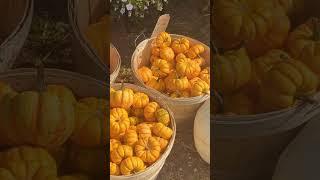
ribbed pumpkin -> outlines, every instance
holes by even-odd
[[[138,69],[138,74],[140,78],[141,78],[143,82],[147,82],[151,80],[153,77],[153,75],[151,69],[145,66],[142,67]]]
[[[120,170],[123,175],[129,175],[135,173],[141,172],[141,171],[145,170],[146,167],[144,163],[140,158],[136,157],[129,157],[127,158],[121,162],[120,166]]]
[[[118,165],[114,163],[110,162],[110,175],[117,175],[115,176],[120,175],[120,169]]]
[[[137,125],[137,130],[136,128],[139,138],[144,138],[152,136],[152,133],[150,125],[149,125],[145,123],[140,123],[142,124]]]
[[[126,144],[133,147],[138,140],[138,135],[136,131],[131,129],[128,129],[125,134],[123,138],[125,143]]]
[[[160,123],[156,123],[152,128],[152,132],[159,137],[166,139],[166,140],[170,139],[173,133],[172,129],[168,127],[167,128],[164,124]]]
[[[171,45],[172,40],[170,35],[166,32],[162,32],[156,37],[155,42],[156,46],[161,48],[166,47],[170,47]]]
[[[148,121],[155,121],[156,119],[155,114],[157,110],[159,107],[158,103],[154,102],[149,102],[151,103],[148,103],[146,107],[144,109],[144,116],[147,122]]]
[[[166,60],[162,59],[156,59],[152,64],[151,69],[153,73],[154,76],[161,78],[165,77],[170,73],[171,67],[171,66]]]
[[[176,71],[172,71],[165,80],[166,87],[169,92],[182,91],[186,90],[190,88],[190,84],[187,77],[185,76],[180,76]]]
[[[110,107],[113,108],[120,108],[129,109],[133,103],[133,99],[134,93],[131,89],[127,88],[123,88],[119,90],[115,90],[111,92],[110,93]]]
[[[122,108],[115,108],[110,111],[110,137],[113,138],[117,139],[122,134],[128,129],[130,125],[130,121],[128,117],[128,114],[126,110]]]
[[[215,55],[213,63],[213,82],[214,82],[213,86],[215,90],[222,94],[229,94],[237,90],[245,85],[250,80],[251,76],[251,65],[250,60],[244,48],[241,48],[237,50],[229,51],[222,55]]]
[[[106,115],[107,111],[107,101],[104,99],[100,99],[93,97],[88,98],[80,99],[76,107],[76,118],[75,129],[70,140],[74,143],[78,145],[88,147],[101,146],[107,143],[106,137],[107,137],[106,123],[107,123]]]
[[[149,97],[144,93],[138,92],[134,94],[133,103],[132,107],[135,108],[144,108],[149,102]]]
[[[137,117],[133,116],[134,117],[129,117],[131,127],[132,126],[134,126],[141,122],[141,119]]]
[[[210,87],[206,82],[201,79],[200,79],[193,83],[193,85],[191,87],[191,96],[201,96],[206,94],[210,94]]]
[[[174,62],[175,55],[173,50],[171,49],[173,48],[168,47],[164,47],[160,49],[160,58],[166,60],[170,63],[173,64]]]
[[[133,155],[133,150],[131,146],[127,145],[119,145],[118,148],[114,149],[110,154],[110,158],[113,163],[120,164],[122,160],[128,157],[132,157]]]
[[[115,139],[110,139],[110,152],[119,147],[120,144],[121,146],[121,142],[119,140]]]
[[[204,81],[210,86],[210,71],[209,67],[208,67],[204,69],[200,72],[199,77],[201,79]]]
[[[201,68],[199,64],[194,61],[191,60],[187,58],[186,59],[179,61],[176,65],[176,72],[181,76],[185,76],[189,79],[194,79],[192,78],[198,77],[201,71]]]
[[[160,108],[156,110],[155,115],[157,121],[164,124],[166,126],[168,126],[170,122],[170,117],[169,113],[166,109],[162,108]]]
[[[155,78],[150,79],[146,84],[147,86],[156,90],[160,92],[163,92],[166,88],[165,84],[163,79],[157,78],[153,77]]]
[[[186,56],[189,58],[195,59],[196,58],[205,51],[205,50],[204,46],[200,44],[197,44],[193,46],[185,52]]]
[[[164,152],[165,151],[167,147],[169,142],[167,142],[169,141],[160,137],[154,137],[160,144],[161,152]]]
[[[161,150],[160,143],[158,140],[153,137],[149,137],[147,138],[141,138],[137,143],[134,149],[136,156],[138,157],[146,163],[153,163],[159,158]]]
[[[0,111],[1,115],[0,120],[0,134],[3,139],[5,144],[10,145],[21,145],[28,144],[49,147],[56,147],[62,145],[70,136],[74,128],[75,115],[74,110],[75,99],[72,92],[67,87],[56,85],[49,85],[44,92],[28,91],[16,94],[6,94],[1,100],[0,105],[1,109]]]
[[[186,38],[181,38],[174,40],[171,45],[171,47],[176,54],[183,53],[187,51],[190,47],[190,41]]]

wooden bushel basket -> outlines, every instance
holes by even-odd
[[[19,54],[29,33],[31,25],[33,13],[33,0],[2,0],[0,7],[0,66],[0,72],[6,71],[11,68]]]

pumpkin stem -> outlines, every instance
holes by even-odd
[[[320,22],[319,24],[318,19],[314,18],[313,20],[312,18],[313,28],[313,40],[315,41],[319,41],[320,39]]]

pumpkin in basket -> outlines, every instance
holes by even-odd
[[[160,78],[159,78],[154,77],[150,79],[146,84],[147,86],[152,88],[160,92],[163,92],[166,88],[166,86],[164,80]]]
[[[47,151],[41,148],[38,148],[26,146],[16,147],[12,148],[0,153],[0,177],[3,179],[9,179],[13,177],[13,180],[28,179],[32,176],[32,179],[53,179],[57,177],[57,169],[55,161],[49,154]]]
[[[171,45],[172,40],[170,34],[169,34],[166,32],[161,32],[157,37],[155,41],[156,46],[161,48],[166,47],[170,47]]]
[[[114,163],[110,162],[110,175],[116,175],[116,176],[120,175],[120,169],[118,165]]]
[[[110,107],[113,108],[120,108],[129,109],[133,103],[134,92],[131,89],[127,88],[123,88],[119,90],[114,90],[112,87],[110,90]]]
[[[129,157],[127,158],[121,162],[120,166],[120,170],[123,175],[129,175],[135,173],[141,172],[141,171],[145,170],[146,167],[144,163],[140,158],[136,157]]]
[[[136,131],[137,129],[137,131],[139,138],[144,138],[152,136],[152,133],[151,128],[148,124],[144,123],[142,123],[138,125]]]
[[[107,131],[105,127],[107,122],[106,118],[107,108],[107,101],[104,99],[100,99],[93,97],[88,98],[80,99],[76,106],[76,119],[75,128],[71,138],[72,142],[80,146],[90,147],[99,146],[106,144]]]
[[[160,49],[160,58],[166,60],[170,63],[173,64],[174,62],[175,55],[173,50],[171,49],[173,48],[168,47],[164,47]]]
[[[138,140],[138,135],[136,131],[137,130],[132,129],[128,129],[124,135],[123,140],[124,138],[123,142],[124,141],[126,145],[128,145],[132,147],[135,145]]]
[[[194,61],[190,60],[192,59],[185,58],[184,60],[179,61],[176,65],[176,72],[181,76],[185,76],[189,79],[194,79],[192,78],[198,77],[201,71],[201,68],[199,64]]]
[[[303,62],[305,64],[314,72],[320,77],[320,55],[319,51],[320,47],[320,20],[317,18],[310,18],[306,23],[301,25],[292,31],[289,35],[287,42],[287,47],[288,51],[292,57]]]
[[[134,94],[133,103],[132,107],[135,108],[144,108],[149,102],[149,97],[144,93],[138,92]]]
[[[214,82],[213,86],[215,90],[222,94],[229,94],[237,90],[242,87],[247,83],[248,83],[251,77],[251,63],[249,58],[244,48],[241,48],[237,50],[228,51],[222,55],[218,54],[214,56],[213,67],[213,75],[214,73],[213,82]]]
[[[173,40],[172,45],[171,43],[171,48],[172,48],[175,54],[184,53],[188,50],[189,50],[190,46],[190,41],[186,38],[178,38],[180,39]]]
[[[75,114],[74,109],[75,99],[72,92],[66,87],[58,85],[49,85],[46,90],[42,92],[32,91],[27,91],[13,95],[8,94],[1,99],[0,105],[1,109],[0,111],[2,115],[0,118],[0,133],[7,145],[19,145],[28,144],[49,147],[56,147],[62,145],[70,136],[74,129]]]
[[[169,92],[182,91],[186,90],[190,88],[190,84],[187,77],[185,76],[180,76],[176,71],[172,71],[166,78],[165,81],[166,87],[168,91]]]
[[[173,133],[172,129],[171,129],[163,124],[161,123],[156,123],[152,128],[152,132],[157,136],[163,138],[167,140],[170,139]]]
[[[139,140],[135,146],[135,149],[134,149],[136,156],[146,163],[153,163],[159,158],[161,150],[160,142],[155,138],[153,137],[149,137],[147,138],[143,138],[139,139]]]
[[[110,157],[110,158],[113,163],[120,164],[122,160],[128,157],[132,157],[133,155],[133,150],[131,146],[127,145],[119,145],[118,147],[111,152]]]
[[[130,124],[130,122],[127,111],[125,109],[121,108],[113,108],[110,112],[110,138],[113,138],[118,139],[121,134],[125,133],[125,131],[129,128]]]
[[[203,45],[199,44],[197,44],[191,47],[191,48],[186,51],[186,53],[185,53],[188,58],[192,58],[193,59],[197,57],[201,54],[204,53],[205,49]]]
[[[260,100],[267,110],[276,110],[286,108],[294,104],[296,97],[302,96],[306,96],[311,95],[316,92],[318,85],[318,80],[316,76],[309,68],[299,61],[294,60],[287,61],[281,62],[273,66],[273,67],[264,77],[261,84],[260,93]]]
[[[144,109],[144,116],[147,122],[148,121],[155,121],[156,119],[156,115],[155,115],[157,110],[159,107],[158,103],[154,102],[149,102],[151,103],[148,103],[146,107]]]
[[[191,87],[191,95],[194,96],[200,96],[206,94],[210,94],[210,87],[206,82],[201,79],[199,79],[193,83]]]
[[[164,124],[164,125],[168,126],[170,122],[170,116],[169,112],[165,109],[164,108],[160,108],[156,110],[155,115],[157,121]]]
[[[140,78],[141,78],[143,82],[147,82],[151,80],[153,77],[153,75],[151,69],[145,66],[142,67],[138,69],[138,74]]]
[[[273,19],[273,9],[274,3],[271,1],[243,0],[239,1],[233,0],[215,0],[213,8],[213,22],[214,32],[213,37],[220,38],[216,42],[219,47],[229,49],[234,47],[238,45],[243,42],[253,41],[256,37],[262,37],[266,34],[272,23]]]
[[[163,59],[156,59],[152,64],[151,69],[153,73],[154,76],[161,78],[165,77],[170,73],[171,67],[171,66],[168,61],[167,61]]]

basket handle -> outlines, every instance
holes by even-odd
[[[154,29],[152,34],[151,37],[152,38],[153,38],[159,35],[161,32],[166,31],[167,28],[170,20],[170,16],[169,14],[165,14],[163,15],[162,15],[159,17]]]

